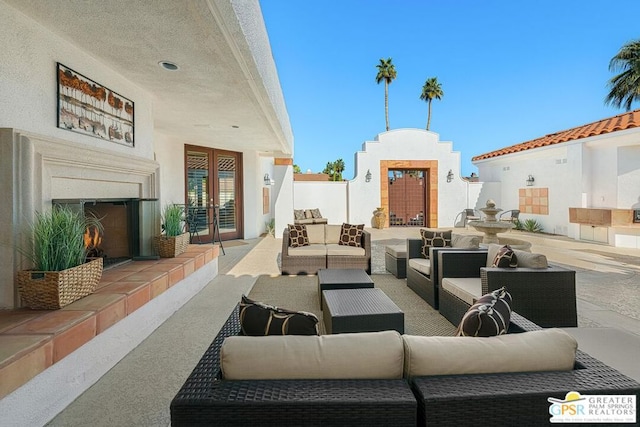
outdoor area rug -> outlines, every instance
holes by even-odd
[[[406,281],[389,274],[375,274],[370,277],[374,280],[375,287],[383,290],[405,314],[405,333],[413,335],[434,336],[450,336],[454,335],[456,328],[428,304],[406,286]],[[254,300],[291,310],[312,312],[320,319],[319,325],[320,333],[325,333],[319,301],[316,276],[260,276],[249,293],[248,297]]]

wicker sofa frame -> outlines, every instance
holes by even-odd
[[[429,276],[409,267],[409,260],[413,258],[421,258],[422,244],[422,239],[407,239],[407,251],[406,270],[407,286],[410,288],[419,296],[435,309],[439,309],[439,290],[441,277],[465,277],[463,276],[442,276],[441,269],[437,261],[439,252],[447,251],[460,251],[460,248],[444,247],[430,247],[431,271]],[[461,258],[458,262],[446,266],[447,272],[454,269],[457,270],[456,274],[468,274],[467,265],[466,260]],[[476,255],[468,255],[479,259],[484,259],[486,263],[486,249],[467,249],[468,252],[476,253]]]
[[[546,425],[549,421],[547,397],[562,399],[568,391],[577,391],[583,394],[612,394],[639,395],[640,384],[578,349],[574,371],[539,372],[417,377],[406,380],[259,380],[230,381],[223,379],[220,370],[220,348],[225,338],[240,333],[237,305],[216,337],[170,404],[171,426],[239,425],[308,426],[389,426],[429,425],[448,426],[477,426],[479,421],[486,424],[513,425]],[[511,319],[509,333],[515,333],[539,329],[540,327],[514,312]]]
[[[513,298],[513,310],[542,327],[577,327],[575,271],[556,266],[540,269],[518,267],[514,268],[500,268],[486,267],[486,251],[480,257],[477,251],[450,251],[439,253],[438,259],[440,278],[452,278],[479,277],[482,284],[482,295],[505,286]],[[439,295],[439,312],[453,324],[458,324],[471,305],[467,303],[441,287]],[[464,259],[464,268],[459,267]]]
[[[220,367],[220,349],[226,337],[239,334],[238,305],[226,322],[195,368],[171,403],[171,423],[172,427],[185,426],[236,425],[311,426],[415,426],[417,421],[417,403],[406,379],[357,380],[277,380],[231,381],[222,379]]]
[[[322,268],[343,269],[364,269],[369,275],[371,272],[371,235],[368,231],[364,230],[361,237],[361,245],[365,251],[365,255],[361,256],[334,255],[326,256],[292,256],[288,254],[289,244],[289,231],[288,228],[283,231],[283,236],[281,256],[281,271],[283,275],[316,274],[318,270]]]

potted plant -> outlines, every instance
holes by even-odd
[[[163,234],[155,237],[154,242],[156,248],[159,256],[165,258],[172,258],[186,251],[189,243],[189,233],[185,231],[185,210],[183,205],[175,204],[171,203],[164,206],[161,217],[162,224],[161,225]]]
[[[87,215],[69,207],[56,205],[48,212],[36,212],[34,221],[30,226],[27,249],[20,249],[21,253],[34,264],[33,270],[17,271],[16,276],[17,286],[23,304],[34,309],[58,309],[94,292],[102,274],[103,266],[103,258],[88,260],[85,242],[85,233],[93,229],[100,231],[103,229],[99,219],[93,215]]]

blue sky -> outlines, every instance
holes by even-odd
[[[622,113],[624,110],[606,106],[603,101],[608,91],[607,82],[614,74],[608,70],[609,61],[625,43],[640,38],[640,0],[540,0],[530,1],[508,0],[395,0],[261,0],[260,2],[294,135],[295,147],[294,162],[304,170],[321,171],[327,162],[342,158],[346,165],[344,179],[352,179],[354,174],[354,156],[364,143],[385,130],[384,103],[384,85],[375,83],[378,59],[392,57],[398,76],[389,87],[389,116],[391,128],[426,128],[427,103],[418,99],[425,79],[436,76],[445,94],[441,101],[433,100],[430,130],[439,134],[441,141],[452,141],[454,150],[461,152],[461,172],[466,176],[477,171],[470,161],[473,156]],[[631,108],[640,108],[637,102]]]

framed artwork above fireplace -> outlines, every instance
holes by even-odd
[[[58,127],[64,129],[133,147],[135,143],[134,132],[134,103],[130,100],[62,64],[57,63],[58,101],[57,113]]]

